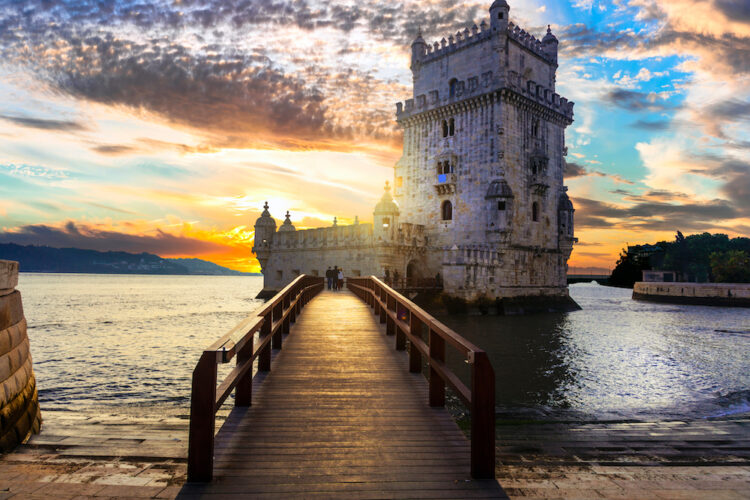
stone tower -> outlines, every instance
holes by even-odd
[[[256,220],[254,228],[255,229],[254,244],[252,251],[256,256],[262,268],[266,268],[266,264],[271,254],[271,246],[276,230],[276,222],[270,215],[268,202],[264,203],[264,209],[260,217]]]
[[[509,22],[510,7],[505,0],[496,0],[489,9],[490,22],[463,29],[429,45],[420,34],[412,44],[413,97],[397,107],[397,119],[404,132],[404,154],[395,167],[395,200],[400,208],[401,220],[424,226],[429,239],[425,263],[429,273],[442,272],[446,290],[470,300],[484,295],[493,298],[548,296],[567,299],[566,269],[573,243],[573,208],[563,184],[566,127],[573,122],[573,103],[555,93],[558,43],[550,28],[542,41]]]

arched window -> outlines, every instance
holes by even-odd
[[[447,221],[453,220],[452,219],[452,203],[447,200],[442,203],[441,210],[442,220]]]
[[[457,78],[456,80],[455,78],[450,80],[449,85],[449,94],[450,98],[455,97],[456,93],[457,83]]]
[[[537,202],[533,202],[532,207],[532,220],[536,222],[539,220],[539,203]]]
[[[534,119],[532,123],[532,136],[534,137],[538,137],[539,135],[539,121],[538,119]]]
[[[505,14],[501,11],[499,12],[498,13],[498,19],[502,20],[504,15]]]
[[[449,134],[450,136],[454,136],[455,128],[455,122],[453,118],[451,118],[449,124]]]
[[[444,138],[448,136],[449,130],[448,122],[445,120],[443,120],[442,123],[442,130],[443,136]]]

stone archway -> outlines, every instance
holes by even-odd
[[[423,279],[423,272],[422,265],[416,260],[411,260],[407,265],[406,272],[406,276],[407,286],[414,287],[412,286],[417,286],[419,282]]]

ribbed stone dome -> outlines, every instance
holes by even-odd
[[[268,210],[269,206],[266,201],[264,205],[264,210],[259,218],[255,221],[255,226],[262,226],[273,227],[275,230],[276,224],[275,220],[271,216]]]
[[[550,43],[555,42],[553,43],[558,43],[558,41],[556,37],[552,34],[550,25],[548,25],[547,34],[543,37],[542,42],[544,44]]]
[[[510,187],[505,180],[495,180],[491,182],[486,195],[485,199],[496,198],[513,198],[514,196]]]
[[[495,0],[492,5],[491,4],[490,10],[500,7],[501,8],[510,8],[509,4],[504,0]]]
[[[296,229],[291,222],[290,218],[290,214],[287,210],[284,222],[279,229],[279,232],[286,232],[295,231]]]
[[[559,199],[558,206],[558,211],[574,211],[573,205],[571,201],[566,193],[562,193]]]
[[[391,189],[389,184],[386,180],[385,188],[384,189],[385,191],[379,203],[375,206],[374,215],[399,215],[399,209],[398,205],[394,202],[390,191]]]

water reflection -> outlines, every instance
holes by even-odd
[[[703,417],[746,413],[750,408],[750,309],[664,305],[636,302],[630,298],[630,291],[591,284],[571,285],[571,294],[584,310],[561,314],[547,314],[519,317],[483,316],[439,316],[440,320],[487,351],[496,373],[496,399],[499,413],[512,417],[568,419],[675,418]],[[464,380],[468,381],[468,368],[454,356],[448,360]]]

